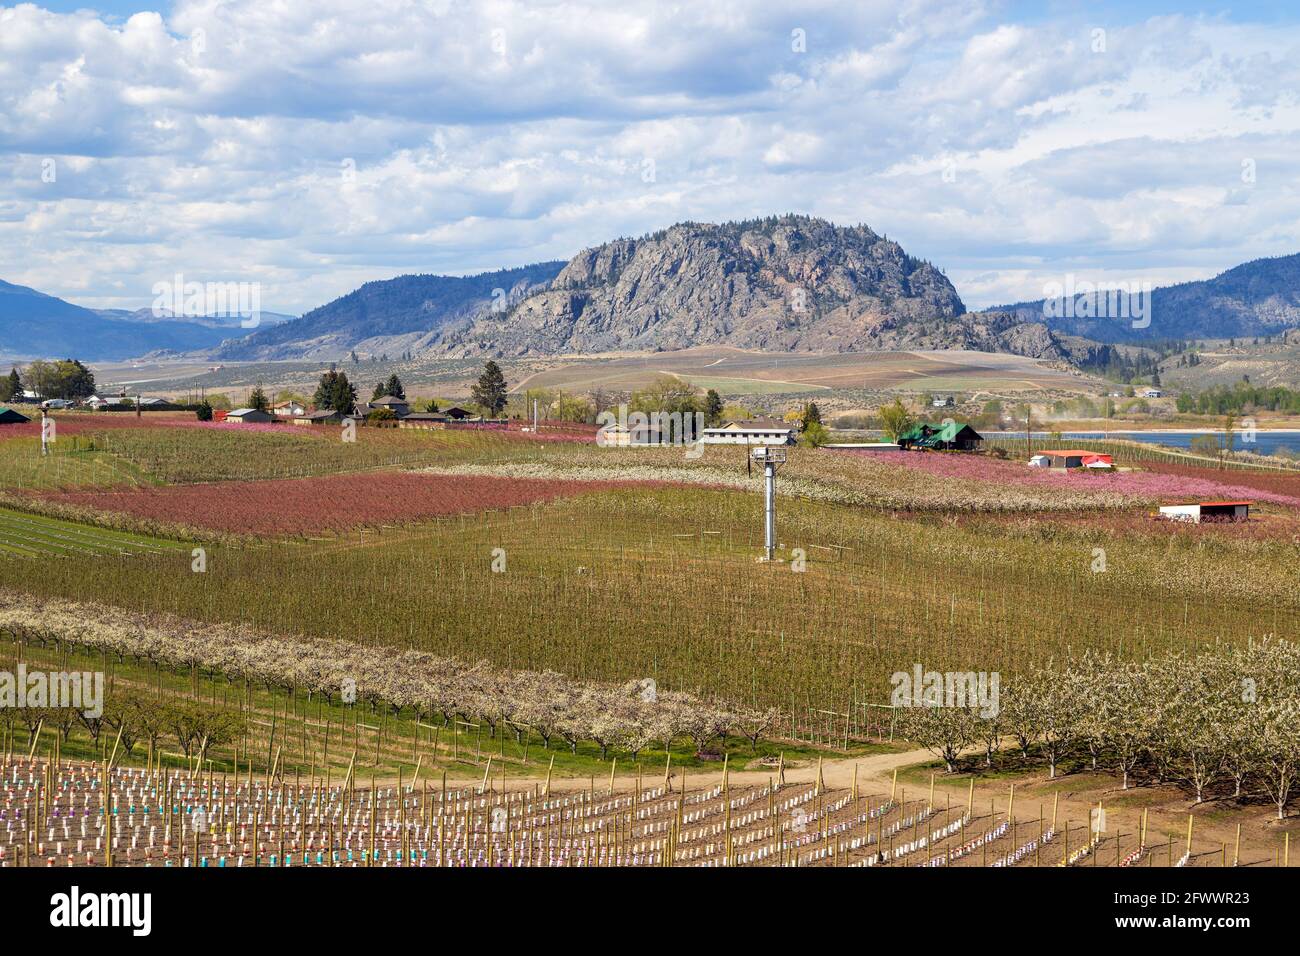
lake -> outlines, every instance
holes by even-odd
[[[1222,431],[1188,430],[1175,432],[1129,431],[1077,431],[1063,432],[1061,440],[1115,438],[1162,445],[1185,449],[1190,448],[1192,440],[1201,435],[1211,435],[1221,442]],[[1246,441],[1246,435],[1239,430],[1235,436],[1234,450],[1250,452],[1263,455],[1271,455],[1279,449],[1284,449],[1300,454],[1300,430],[1259,430],[1255,434],[1253,443]],[[983,432],[985,439],[993,439],[1001,435],[1009,437],[1023,437],[1023,432]],[[1051,434],[1042,430],[1034,433],[1035,440],[1045,439]]]

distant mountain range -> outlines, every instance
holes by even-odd
[[[1135,322],[1131,300],[1128,316],[1115,316],[1116,308],[1101,309],[1101,295],[1073,295],[1073,302],[1063,309],[1058,298],[1045,314],[1044,299],[998,307],[996,311],[1012,313],[1025,321],[1043,322],[1052,330],[1104,342],[1133,342],[1159,340],[1224,339],[1280,334],[1300,326],[1300,254],[1259,259],[1236,266],[1211,279],[1157,288],[1149,292],[1149,312]]]
[[[229,338],[246,335],[256,330],[240,328],[238,317],[171,318],[154,316],[150,310],[91,310],[32,289],[0,280],[0,356],[10,359],[75,357],[88,361],[109,361],[130,358],[161,351],[192,352],[213,348]],[[262,326],[292,317],[262,311],[260,318]]]
[[[475,316],[505,310],[533,292],[545,287],[560,271],[565,263],[556,261],[464,277],[410,275],[367,283],[354,291],[292,321],[225,344],[212,355],[221,360],[259,360],[293,358],[340,358],[355,350],[364,355],[419,353],[438,349],[446,335],[469,326]]]
[[[585,250],[571,258],[469,276],[406,275],[365,285],[298,318],[264,313],[261,328],[246,331],[233,320],[156,318],[151,312],[91,311],[23,287],[0,282],[0,352],[21,355],[75,355],[93,360],[124,358],[158,351],[193,352],[217,360],[342,359],[354,351],[360,356],[518,357],[620,351],[674,350],[710,344],[771,351],[855,351],[881,349],[973,349],[1070,362],[1087,362],[1109,343],[1264,335],[1300,327],[1300,255],[1248,262],[1209,280],[1157,289],[1133,303],[1148,302],[1150,322],[1100,316],[1099,299],[1045,311],[1042,299],[970,313],[942,271],[864,225],[845,227],[807,216],[791,215],[719,224],[685,222],[637,239],[621,238]]]

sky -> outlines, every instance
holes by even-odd
[[[145,308],[160,281],[257,282],[263,308],[300,314],[370,281],[412,272],[466,274],[569,256],[615,237],[641,235],[683,220],[718,222],[793,211],[871,227],[945,270],[969,309],[1041,297],[1047,284],[1076,280],[1165,284],[1209,277],[1247,260],[1300,251],[1300,8],[1260,3],[910,1],[896,2],[595,2],[591,0],[179,0],[171,4],[47,2],[0,7],[0,278],[96,308]]]

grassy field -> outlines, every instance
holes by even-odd
[[[700,388],[714,387],[726,395],[757,395],[777,393],[826,392],[838,389],[937,391],[978,390],[1028,392],[1052,390],[1084,391],[1086,380],[1019,356],[974,352],[876,352],[837,354],[768,354],[721,347],[706,347],[644,356],[582,358],[526,376],[517,388],[546,388],[627,390],[642,387],[659,375],[674,375]]]
[[[0,508],[0,552],[7,556],[35,558],[84,558],[156,556],[172,556],[183,551],[188,558],[189,545],[163,539],[60,520],[46,516]]]
[[[770,354],[715,345],[671,352],[512,359],[499,361],[513,390],[553,388],[584,392],[598,387],[608,391],[627,391],[644,386],[661,374],[676,375],[702,388],[714,387],[727,396],[826,392],[831,389],[988,390],[1016,393],[1045,391],[1078,392],[1088,390],[1088,380],[1020,356],[964,351]],[[287,387],[310,395],[327,363],[305,361],[231,363],[218,370],[187,363],[146,363],[96,366],[96,372],[105,382],[132,382],[131,391],[174,398],[198,386],[239,400],[259,382],[272,391]],[[397,373],[411,395],[465,396],[481,370],[481,361],[465,359],[418,359],[340,366],[362,388]]]

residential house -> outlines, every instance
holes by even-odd
[[[404,399],[386,395],[370,403],[367,412],[385,408],[390,410],[400,419],[410,414],[410,407],[408,402]]]
[[[444,412],[421,412],[419,413],[409,413],[398,420],[398,428],[431,429],[444,429],[450,420]]]
[[[330,409],[309,412],[305,411],[290,418],[291,423],[295,425],[318,425],[341,424],[343,417],[338,411]]]
[[[936,426],[924,423],[916,425],[897,437],[897,444],[904,449],[914,449],[972,451],[977,450],[983,442],[982,436],[968,425],[952,421],[948,421]]]

